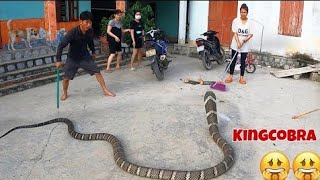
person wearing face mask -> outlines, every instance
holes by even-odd
[[[130,26],[130,32],[132,41],[133,51],[131,59],[131,70],[135,70],[134,66],[134,62],[137,55],[138,57],[138,65],[141,69],[142,65],[142,53],[143,55],[142,49],[143,43],[144,29],[144,25],[141,20],[141,11],[138,10],[134,12],[135,16],[135,19],[131,21]]]
[[[232,56],[230,57],[234,57],[234,58],[230,66],[230,73],[229,77],[224,81],[227,83],[231,83],[233,80],[233,75],[237,58],[239,52],[241,56],[240,77],[239,83],[242,84],[246,84],[244,77],[246,59],[250,48],[249,45],[248,41],[252,38],[253,34],[252,31],[253,29],[251,21],[247,18],[248,12],[248,7],[246,4],[242,4],[240,8],[240,18],[235,18],[232,23],[232,27],[233,37],[230,48],[231,48],[232,52]]]
[[[121,40],[122,36],[123,33],[130,32],[130,29],[124,29],[123,30],[121,21],[123,13],[121,10],[117,9],[114,14],[114,19],[110,20],[107,27],[107,39],[109,43],[109,50],[110,54],[108,58],[107,63],[106,72],[112,72],[110,69],[110,67],[111,63],[117,53],[117,62],[116,69],[120,69],[120,65],[122,58]]]

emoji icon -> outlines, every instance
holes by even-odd
[[[315,180],[319,179],[320,175],[320,156],[315,153],[307,151],[301,153],[296,156],[293,162],[293,169],[295,176],[298,180]]]
[[[263,176],[265,180],[285,180],[287,177],[290,169],[290,165],[289,160],[286,155],[279,151],[274,151],[270,152],[263,157],[260,162],[260,169]]]

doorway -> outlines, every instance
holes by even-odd
[[[219,32],[217,36],[218,36],[223,47],[224,46],[229,46],[231,43],[232,37],[232,33],[231,28],[233,19],[237,17],[238,3],[238,1],[209,1],[209,11],[208,26],[208,30],[214,30],[218,32]]]
[[[113,14],[116,9],[116,0],[111,0],[113,1],[91,1],[91,11],[94,17],[93,24],[92,26],[95,33],[95,35],[99,36],[101,35],[100,24],[103,17],[107,17],[108,18]]]

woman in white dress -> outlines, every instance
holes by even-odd
[[[250,48],[248,42],[252,37],[253,36],[252,31],[252,24],[248,18],[247,19],[248,11],[248,7],[246,4],[242,4],[240,8],[240,18],[235,18],[232,23],[232,27],[233,37],[230,48],[231,48],[232,52],[232,56],[230,57],[235,57],[230,66],[230,73],[229,77],[224,81],[227,83],[231,83],[233,80],[233,75],[235,66],[237,59],[238,53],[242,54],[241,55],[240,79],[239,82],[242,84],[246,84],[246,82],[244,78],[245,66],[245,62]]]

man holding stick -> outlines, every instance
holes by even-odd
[[[68,91],[69,81],[72,80],[80,67],[86,71],[91,75],[95,75],[97,80],[101,87],[104,95],[114,97],[115,95],[114,93],[110,92],[107,88],[100,70],[93,60],[95,59],[95,51],[93,39],[93,33],[92,26],[93,16],[90,11],[85,11],[80,14],[80,18],[79,25],[75,27],[68,32],[65,37],[63,37],[57,49],[56,60],[57,58],[56,66],[57,68],[61,67],[61,57],[63,49],[70,43],[70,46],[66,63],[64,66],[64,71],[65,73],[63,83],[63,94],[61,97],[62,101],[66,100],[68,96],[67,89]],[[92,57],[87,48],[88,46],[92,52]]]

